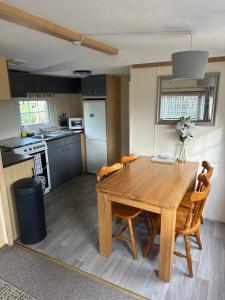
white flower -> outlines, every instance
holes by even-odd
[[[195,127],[193,123],[191,123],[191,119],[190,117],[184,118],[186,117],[181,117],[179,122],[177,123],[176,127],[180,133],[180,140],[183,141],[186,139],[190,139],[194,137],[195,135]]]

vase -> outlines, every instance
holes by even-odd
[[[178,159],[179,162],[184,163],[186,160],[185,145],[184,141],[181,145],[181,146]]]

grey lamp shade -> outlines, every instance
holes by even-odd
[[[208,61],[209,52],[208,51],[204,51],[192,50],[194,51],[189,51],[177,52],[172,54],[172,63],[173,77],[176,79],[203,79],[205,74],[205,68]]]

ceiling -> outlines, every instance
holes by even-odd
[[[170,0],[164,1],[154,0],[100,0],[96,1],[90,0],[9,0],[4,2],[18,7],[36,15],[78,31],[83,34],[87,33],[134,32],[164,32],[168,31],[179,32],[193,32],[193,38],[192,49],[208,50],[211,56],[220,56],[225,55],[225,0],[188,0]],[[15,58],[27,60],[27,63],[11,68],[44,74],[64,76],[72,76],[72,71],[78,69],[90,69],[95,73],[124,74],[129,73],[130,64],[168,60],[172,52],[189,49],[191,37],[187,34],[135,35],[99,35],[93,37],[119,48],[119,54],[115,56],[106,55],[62,40],[0,19],[0,55],[5,56],[10,59]]]

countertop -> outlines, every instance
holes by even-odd
[[[0,148],[7,149],[7,150],[12,149],[19,148],[25,146],[26,146],[40,142],[40,140],[35,138],[28,137],[24,138],[16,137],[14,138],[12,138],[0,141]]]
[[[73,130],[75,131],[68,132],[64,134],[56,136],[48,136],[43,139],[47,142],[53,140],[59,139],[70,136],[83,133],[85,131],[81,130]],[[39,141],[41,140],[40,138]]]
[[[4,151],[10,150],[21,147],[26,146],[33,144],[38,143],[44,140],[44,141],[48,142],[48,141],[62,138],[73,135],[78,134],[80,134],[84,131],[82,130],[75,130],[71,131],[68,131],[60,133],[55,133],[57,134],[52,133],[48,135],[43,139],[42,139],[40,135],[39,135],[32,137],[27,137],[23,138],[17,137],[4,140],[0,141],[0,148]]]
[[[37,137],[36,139],[35,136],[31,138],[30,137],[24,138],[20,138],[18,137],[0,141],[0,148],[2,148],[2,154],[3,168],[4,168],[23,162],[28,160],[33,159],[33,157],[28,155],[16,154],[14,153],[12,149],[21,147],[37,143],[42,141],[43,139]],[[43,138],[47,142],[53,140],[60,139],[65,137],[83,133],[83,130],[74,130],[76,131],[67,132],[63,134],[56,136],[49,136],[45,138]]]
[[[16,154],[15,153],[11,151],[12,152],[3,152],[1,153],[2,155],[3,168],[7,168],[8,167],[16,164],[21,163],[28,160],[33,159],[33,157],[28,155]]]

